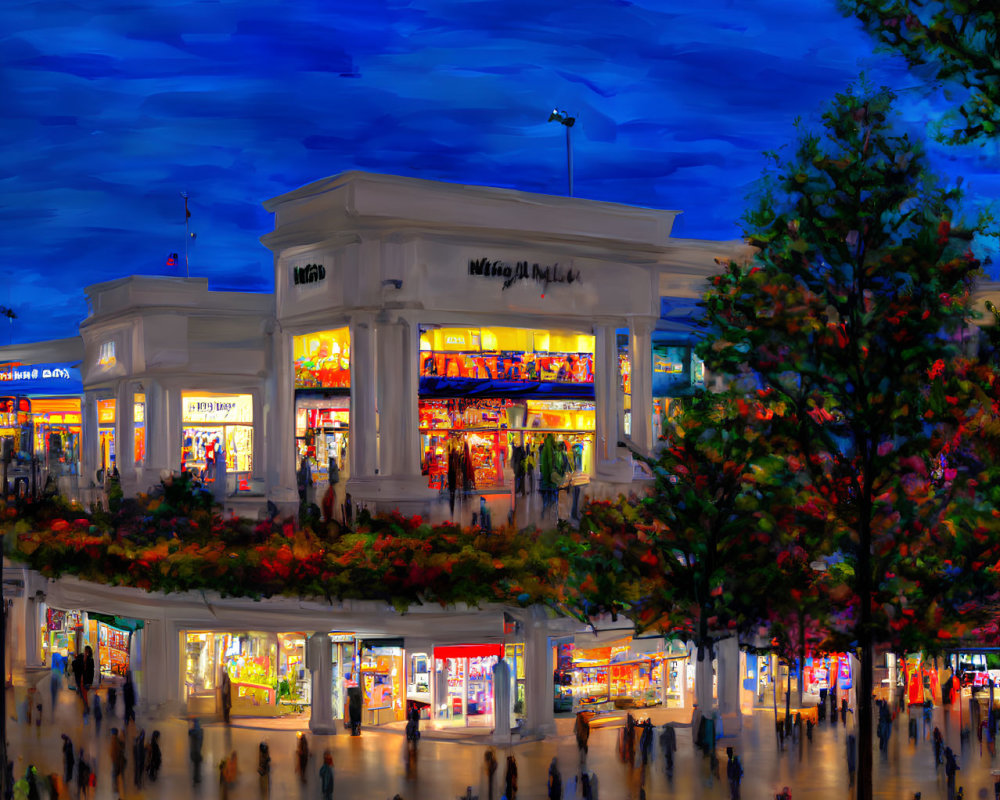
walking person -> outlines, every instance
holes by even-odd
[[[494,776],[497,770],[498,764],[494,748],[489,747],[484,754],[484,776],[486,784],[486,800],[493,800],[494,796]]]
[[[640,737],[640,752],[642,765],[646,766],[651,756],[653,741],[653,727],[651,721],[647,718],[642,725],[642,733]]]
[[[52,666],[50,676],[51,718],[54,719],[58,696],[62,684],[63,666],[63,658],[57,653],[52,656]]]
[[[266,742],[262,741],[259,745],[258,766],[257,773],[258,771],[261,798],[265,800],[269,797],[269,788],[271,764],[271,758],[269,754],[269,748]]]
[[[230,725],[230,715],[232,704],[232,693],[231,680],[227,669],[223,666],[223,672],[220,686],[221,702],[224,724]]]
[[[109,746],[113,791],[119,798],[125,794],[125,771],[126,761],[124,736],[119,733],[118,728],[112,728]]]
[[[674,754],[676,750],[676,734],[674,728],[668,724],[664,724],[663,729],[660,735],[660,745],[664,754],[665,764],[665,768],[668,776],[672,776],[674,761]]]
[[[135,715],[136,693],[131,671],[127,672],[125,682],[123,688],[123,696],[124,712],[123,727],[127,728],[129,721],[135,722]]]
[[[238,769],[238,762],[236,750],[232,750],[228,758],[224,758],[220,763],[220,792],[222,800],[228,800],[229,791],[236,782]]]
[[[505,780],[505,794],[508,800],[515,800],[517,789],[517,765],[514,755],[508,755],[506,761]]]
[[[61,735],[63,743],[62,747],[63,753],[64,770],[63,774],[65,783],[67,787],[71,787],[74,771],[75,761],[74,748],[70,738],[65,734]]]
[[[562,800],[562,781],[557,762],[557,758],[553,757],[548,772],[548,791],[547,796],[548,800]]]
[[[84,657],[82,653],[78,651],[71,663],[71,670],[76,690],[79,696],[84,699],[85,708],[87,708],[83,685]]]
[[[309,755],[308,740],[302,731],[297,733],[296,760],[296,769],[300,777],[301,782],[305,783],[307,779],[307,770]]]
[[[193,783],[198,785],[201,781],[201,768],[203,757],[202,753],[204,733],[199,720],[195,718],[188,732],[189,740],[189,754],[192,765],[193,777]]]
[[[142,788],[145,775],[146,763],[146,750],[145,731],[141,728],[133,744],[133,753],[134,761],[133,765],[134,773],[134,786],[138,789]]]
[[[574,730],[577,743],[581,756],[581,760],[584,760],[588,751],[588,745],[590,732],[589,713],[584,711],[577,712]]]
[[[100,700],[99,696],[95,693],[92,698],[93,702],[93,715],[97,734],[100,735],[101,726],[103,715],[101,708]]]
[[[86,691],[93,685],[95,677],[95,663],[91,646],[87,645],[84,649],[83,676],[84,692],[84,700],[86,703]]]
[[[731,800],[740,800],[740,784],[743,773],[743,769],[739,757],[735,755],[732,747],[726,747],[727,759],[727,767],[726,772],[729,785]]]
[[[947,794],[948,800],[954,800],[955,796],[955,774],[960,768],[957,763],[954,753],[950,747],[946,747],[944,752],[945,764],[945,772],[947,780]]]
[[[91,786],[93,786],[93,774],[90,765],[85,756],[84,750],[81,746],[77,760],[77,795],[80,800],[87,800]]]
[[[334,772],[332,752],[328,749],[323,753],[323,763],[319,771],[319,775],[322,800],[332,800],[334,787]]]
[[[935,727],[933,731],[932,738],[935,764],[935,768],[943,762],[943,737],[939,728]]]
[[[147,747],[148,752],[146,757],[147,767],[147,774],[151,782],[155,782],[159,771],[162,765],[162,754],[159,742],[160,734],[160,730],[154,730],[150,741]]]

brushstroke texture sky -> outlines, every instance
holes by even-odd
[[[864,71],[874,83],[900,89],[905,121],[919,133],[948,106],[941,92],[926,89],[898,58],[876,53],[854,20],[840,17],[832,0],[493,1],[277,0],[26,0],[0,4],[0,78],[5,102],[0,137],[0,212],[6,233],[0,245],[0,303],[15,309],[14,342],[73,335],[86,312],[83,286],[132,274],[183,274],[184,224],[182,190],[191,194],[191,275],[209,277],[212,287],[269,292],[273,283],[271,255],[257,240],[273,226],[260,202],[313,180],[352,169],[558,194],[566,192],[565,129],[546,120],[555,105],[578,118],[573,134],[575,192],[579,197],[682,210],[674,235],[714,239],[737,238],[748,191],[763,166],[762,152],[791,141],[795,117],[814,121],[822,104]],[[1000,190],[996,145],[979,148],[930,147],[936,169],[949,177],[964,176],[970,206],[982,206]],[[165,266],[170,252],[181,252],[180,269]]]

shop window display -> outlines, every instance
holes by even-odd
[[[129,643],[130,637],[128,632],[103,623],[98,623],[98,646],[99,667],[102,675],[117,675],[124,678],[129,669]]]
[[[350,388],[350,342],[349,327],[314,332],[293,337],[293,352],[296,389],[335,388]]]
[[[602,709],[647,707],[661,703],[662,682],[664,674],[665,653],[642,654],[632,652],[628,640],[610,646],[587,649],[574,649],[572,659],[572,689],[574,697],[574,708]]]
[[[390,721],[400,721],[404,719],[405,704],[403,650],[395,646],[370,646],[366,645],[361,648],[360,665],[360,683],[363,695],[363,708],[372,724],[379,724]]]
[[[116,399],[103,399],[97,401],[98,423],[98,433],[101,456],[100,470],[105,471],[110,471],[116,460],[115,424],[116,420]]]
[[[227,473],[251,473],[253,464],[253,413],[252,396],[248,394],[230,395],[199,393],[183,393],[183,427],[181,460],[183,469],[195,471],[207,482],[214,481],[218,473],[217,466],[223,458]]]
[[[77,474],[80,453],[81,429],[81,403],[79,398],[34,398],[31,402],[31,413],[35,436],[34,452],[44,464],[48,475],[55,476]]]

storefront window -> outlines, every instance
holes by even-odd
[[[662,695],[663,665],[667,654],[662,652],[652,653],[633,652],[630,640],[623,640],[610,646],[582,650],[574,648],[572,659],[572,689],[574,697],[574,708],[602,709],[644,707],[660,703]]]
[[[403,651],[401,647],[391,646],[369,646],[365,644],[361,651],[360,671],[364,710],[370,713],[369,719],[375,724],[404,719],[405,704]]]
[[[55,476],[76,474],[78,469],[79,453],[81,434],[81,401],[77,398],[33,398],[31,410],[35,437],[34,452],[44,463],[48,474]]]
[[[116,418],[116,399],[97,400],[98,426],[98,431],[101,454],[101,461],[102,469],[109,470],[114,466],[116,459],[115,426]]]
[[[130,637],[128,632],[104,623],[98,623],[98,638],[99,646],[98,651],[101,673],[105,675],[116,675],[124,677],[129,669],[129,643]]]
[[[348,327],[314,332],[293,337],[293,352],[296,389],[337,388],[350,388],[350,336]]]
[[[205,481],[214,481],[217,473],[217,466],[224,457],[227,473],[248,473],[252,471],[253,446],[253,409],[252,396],[248,394],[231,395],[200,393],[182,393],[183,408],[182,417],[183,431],[181,461],[183,469],[197,471]]]
[[[434,649],[435,671],[441,676],[437,688],[437,716],[447,719],[462,719],[466,725],[492,725],[494,708],[493,667],[504,654],[504,646],[497,644],[471,644],[439,647]]]
[[[185,638],[185,688],[186,696],[206,694],[214,691],[216,683],[215,678],[215,662],[214,637],[213,633],[196,632],[187,634]]]
[[[229,673],[232,687],[233,712],[250,712],[259,707],[274,706],[276,702],[277,678],[277,646],[274,634],[248,632],[237,634],[216,634],[216,651],[218,664]]]
[[[570,384],[594,384],[594,336],[589,334],[501,327],[488,328],[430,328],[420,330],[420,378],[448,378],[462,381],[551,382]]]
[[[309,703],[311,695],[311,682],[305,667],[305,659],[306,637],[304,633],[278,634],[278,699],[279,703],[301,706]]]
[[[144,393],[135,393],[133,397],[134,450],[134,458],[136,465],[142,465],[145,460],[146,436],[146,422],[145,417],[146,399]]]

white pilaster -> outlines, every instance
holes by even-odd
[[[159,482],[161,472],[169,468],[169,434],[168,424],[170,415],[167,403],[167,393],[161,382],[154,380],[146,380],[143,384],[145,388],[145,420],[146,454],[140,484],[140,490],[147,490]]]
[[[98,393],[93,390],[87,390],[84,394],[81,410],[82,417],[81,434],[81,468],[80,484],[81,488],[88,488],[96,483],[96,472],[100,464],[100,449],[98,431],[97,404]]]
[[[295,424],[294,413],[294,373],[292,336],[278,326],[272,334],[272,345],[271,362],[273,376],[267,387],[269,412],[263,426],[267,433],[266,453],[268,494],[276,504],[295,507],[298,501],[294,437]]]
[[[376,362],[374,336],[374,323],[370,314],[356,315],[350,323],[351,348],[350,459],[352,478],[369,478],[376,473]],[[350,481],[347,488],[350,492]]]
[[[116,465],[120,476],[123,493],[127,497],[136,494],[137,479],[134,456],[134,392],[137,385],[127,380],[121,380],[116,387],[116,417],[115,421]]]
[[[525,626],[525,733],[543,736],[555,733],[554,710],[554,679],[552,657],[547,620],[544,610],[537,607],[531,607]]]
[[[722,640],[716,645],[717,659],[719,709],[725,735],[731,736],[741,728],[741,715],[739,698],[740,692],[739,672],[740,668],[740,654],[738,638],[733,636]]]
[[[309,665],[311,676],[311,709],[309,727],[311,732],[315,734],[332,735],[338,732],[333,716],[331,687],[332,679],[332,643],[328,634],[324,632],[316,632],[309,637],[307,644],[310,656]]]
[[[652,372],[651,335],[654,324],[652,320],[642,319],[633,319],[630,330],[631,378],[631,438],[633,443],[645,453],[650,453],[653,445],[651,420],[652,408]]]
[[[602,325],[595,328],[595,362],[594,367],[596,418],[596,444],[597,456],[595,460],[599,471],[601,463],[613,460],[616,455],[617,443],[620,439],[617,394],[619,374],[615,327],[608,325]]]

